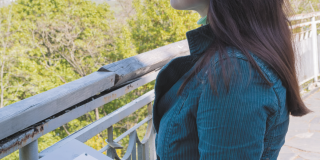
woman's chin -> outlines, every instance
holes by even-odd
[[[170,0],[171,7],[177,10],[184,10],[184,7],[177,2],[177,0]]]

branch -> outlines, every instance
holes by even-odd
[[[65,125],[62,125],[65,131],[69,136],[70,134],[66,128]]]

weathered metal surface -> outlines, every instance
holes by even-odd
[[[42,125],[37,127],[33,129],[29,130],[22,134],[18,136],[13,139],[7,141],[6,143],[0,144],[0,159],[19,149],[36,140],[43,135],[44,128],[45,124]]]
[[[145,105],[153,101],[154,99],[154,90],[152,90],[127,104],[106,116],[98,120],[83,128],[58,142],[54,145],[46,149],[40,153],[40,157],[41,157],[53,151],[57,148],[58,148],[72,139],[76,139],[82,142],[84,142],[116,123],[133,113]]]
[[[114,81],[115,73],[108,72],[95,72],[82,78],[81,78],[74,81],[60,86],[47,91],[28,98],[5,107],[0,109],[0,126],[1,130],[0,135],[0,140],[1,140],[28,127],[46,119],[80,102],[101,92],[114,86]]]
[[[101,93],[100,97],[92,100],[82,105],[69,108],[62,112],[60,116],[56,115],[47,119],[38,125],[30,127],[36,129],[30,129],[28,131],[23,132],[16,136],[12,137],[7,140],[0,142],[0,158],[1,158],[28,144],[28,139],[34,140],[51,131],[74,119],[79,117],[86,113],[111,101],[145,84],[150,82],[155,79],[159,71],[158,70],[141,77],[137,80],[131,83],[111,92],[104,95]]]
[[[36,140],[23,147],[19,150],[19,159],[22,160],[37,160],[39,159],[38,154],[38,140]]]
[[[7,139],[0,143],[0,158],[1,158],[28,144],[27,141],[29,139],[33,140],[40,137],[45,134],[57,128],[70,121],[83,115],[88,112],[93,110],[93,109],[101,106],[137,88],[154,80],[158,74],[159,70],[158,70],[141,77],[135,81],[109,93],[105,94],[101,93],[98,98],[98,95],[86,103],[78,106],[77,105],[73,107],[69,108],[58,115],[49,118],[44,121],[34,125],[29,128],[36,128],[34,129],[30,129]],[[28,131],[30,130],[35,130],[32,132]]]
[[[117,86],[132,79],[143,75],[155,69],[163,66],[172,59],[176,57],[183,56],[190,54],[187,40],[183,40],[178,42],[172,43],[168,45],[157,48],[153,50],[142,53],[135,56],[130,57],[101,67],[98,71],[111,72],[116,73],[115,87]]]

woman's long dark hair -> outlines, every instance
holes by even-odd
[[[248,59],[248,60],[270,86],[272,85],[263,75],[262,71],[248,51],[253,53],[272,67],[281,79],[283,85],[287,90],[286,98],[289,111],[294,116],[301,116],[305,115],[311,111],[306,107],[300,96],[298,81],[296,73],[295,63],[296,63],[292,38],[292,34],[290,29],[291,23],[287,18],[293,14],[290,4],[287,0],[210,0],[209,9],[207,15],[207,22],[215,35],[213,45],[204,52],[201,59],[197,62],[195,68],[179,88],[178,95],[180,94],[185,86],[192,77],[196,75],[199,71],[215,53],[218,53],[220,58],[223,56],[228,59],[226,48],[228,46],[234,47],[242,52]],[[233,65],[229,60],[227,64],[221,66],[223,75],[227,75],[229,66]],[[228,90],[230,77],[226,76],[223,77]],[[210,83],[214,83],[210,75],[209,76]],[[213,91],[215,88],[213,85]]]

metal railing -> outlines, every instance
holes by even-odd
[[[136,159],[143,160],[156,159],[154,143],[155,134],[152,121],[152,102],[154,99],[154,90],[150,91],[106,116],[99,119],[87,126],[79,130],[44,150],[38,154],[37,139],[43,135],[87,113],[124,95],[133,90],[154,80],[162,67],[172,59],[181,56],[189,55],[189,49],[187,39],[177,42],[101,67],[98,71],[87,76],[15,103],[0,109],[0,159],[19,149],[20,159],[26,160],[45,159],[51,155],[56,154],[58,150],[71,144],[82,144],[99,133],[107,129],[108,133],[108,144],[97,152],[101,154],[106,151],[108,157],[115,159]],[[291,18],[292,21],[305,19],[309,19],[312,21],[293,26],[294,28],[307,26],[311,25],[311,30],[296,34],[296,44],[298,49],[302,64],[299,68],[299,79],[300,85],[311,80],[317,82],[319,74],[319,53],[318,46],[320,37],[317,33],[317,22],[315,17],[320,16],[320,12],[304,15],[298,15]],[[145,105],[149,108],[147,117],[115,139],[113,137],[113,125],[125,118]],[[125,155],[121,158],[116,153],[116,149],[123,149],[117,142],[129,135],[129,143]],[[143,140],[139,140],[136,130],[145,123],[149,123]]]
[[[313,79],[314,82],[318,82],[318,78],[320,73],[319,62],[320,61],[319,57],[320,51],[318,48],[319,44],[320,46],[320,41],[317,40],[320,39],[320,35],[318,33],[318,29],[317,24],[319,24],[320,20],[316,20],[316,18],[320,16],[320,12],[316,12],[314,13],[299,15],[297,15],[293,17],[290,18],[291,21],[303,20],[307,20],[309,22],[306,22],[291,26],[293,30],[294,29],[300,28],[301,30],[302,31],[294,34],[296,48],[297,50],[297,57],[298,63],[297,67],[299,84],[301,85]]]

